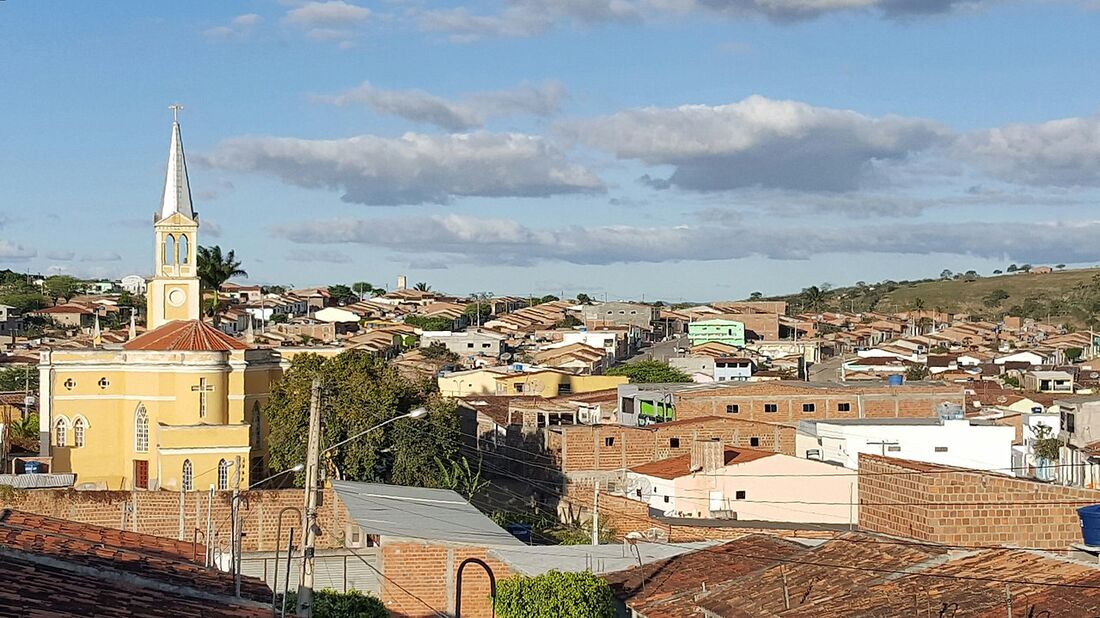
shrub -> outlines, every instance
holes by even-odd
[[[497,587],[496,610],[499,618],[555,618],[567,616],[583,616],[587,618],[612,618],[615,614],[613,595],[607,581],[589,572],[567,573],[552,570],[542,575],[533,577],[515,576],[501,581]]]

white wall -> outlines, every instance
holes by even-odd
[[[820,448],[823,461],[837,462],[851,469],[857,469],[859,453],[875,454],[930,463],[998,471],[1012,475],[1012,444],[1015,438],[1015,430],[1012,426],[973,425],[967,420],[947,420],[941,425],[851,425],[820,422],[816,424],[820,445],[800,433],[796,441],[799,457],[805,457],[807,449]],[[945,447],[947,451],[936,451],[940,447]],[[884,446],[880,442],[892,443]]]
[[[663,513],[673,512],[676,508],[676,499],[673,480],[667,480],[662,478],[627,472],[627,497],[647,502],[651,508]]]

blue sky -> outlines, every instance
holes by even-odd
[[[305,285],[362,280],[390,287],[399,272],[455,293],[558,293],[701,300],[793,291],[807,285],[936,275],[944,268],[988,272],[1012,262],[1100,264],[1096,205],[1100,192],[1100,6],[1089,2],[947,2],[940,0],[484,0],[467,3],[418,1],[77,2],[9,0],[0,4],[0,267],[93,276],[118,276],[151,271],[151,217],[159,199],[170,128],[169,104],[179,101],[194,200],[201,219],[200,242],[236,249],[253,281]]]

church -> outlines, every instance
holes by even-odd
[[[247,488],[250,477],[262,475],[265,458],[262,412],[274,381],[283,373],[277,351],[255,348],[225,334],[202,321],[200,284],[196,261],[199,219],[193,208],[179,123],[174,117],[163,196],[153,222],[155,275],[147,287],[147,331],[119,346],[103,346],[92,349],[57,349],[40,353],[40,456],[48,458],[50,472],[75,474],[78,489],[157,489],[183,491],[218,489]]]

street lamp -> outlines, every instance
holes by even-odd
[[[306,482],[305,487],[306,523],[304,527],[302,566],[300,570],[301,576],[296,612],[299,617],[311,617],[314,580],[314,556],[317,527],[317,496],[320,484],[319,471],[321,456],[386,425],[401,419],[417,419],[428,415],[428,410],[423,407],[418,407],[407,413],[388,419],[324,449],[320,450],[320,380],[315,378],[311,391],[310,420],[307,454]]]

